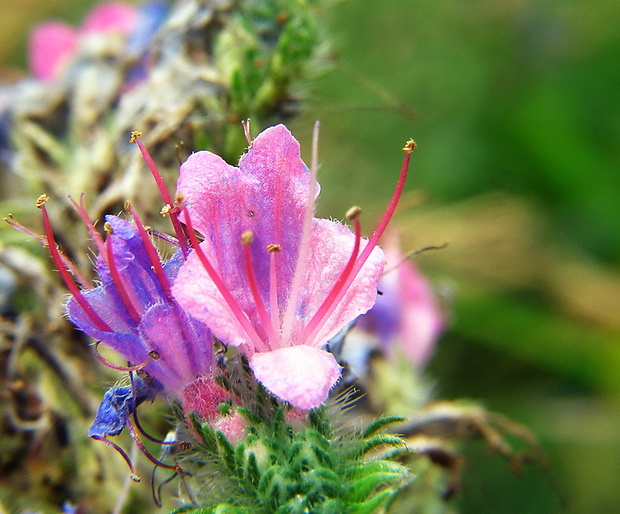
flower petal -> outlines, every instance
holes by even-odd
[[[273,244],[281,245],[281,255],[277,260],[278,290],[279,306],[285,306],[297,260],[305,210],[308,199],[310,174],[300,157],[299,143],[282,124],[265,130],[254,140],[250,149],[240,160],[240,168],[229,166],[219,157],[209,152],[193,153],[181,167],[178,188],[193,222],[193,226],[206,237],[201,246],[243,310],[249,314],[253,325],[260,326],[259,320],[253,318],[255,303],[250,291],[244,264],[244,249],[240,239],[243,233],[250,231],[255,235],[252,245],[252,264],[263,300],[269,299],[269,276],[270,256],[266,246]],[[189,259],[187,266],[195,271],[201,266],[196,259]],[[232,345],[236,338],[217,334]],[[224,301],[217,301],[223,311],[228,309]],[[181,299],[183,295],[180,287],[175,289]],[[184,274],[190,280],[192,271]],[[209,305],[211,311],[217,306]]]
[[[398,269],[398,277],[400,284],[398,300],[400,304],[400,335],[402,347],[406,355],[415,366],[423,366],[431,356],[435,345],[446,324],[445,318],[437,304],[430,286],[425,277],[410,262],[406,262]]]
[[[298,305],[292,344],[305,344],[310,346],[321,347],[341,330],[352,320],[369,310],[375,303],[377,296],[377,284],[384,267],[384,254],[380,247],[375,248],[341,300],[337,302],[334,311],[327,317],[314,337],[310,340],[301,341],[295,340],[295,335],[300,335],[303,328],[316,313],[336,283],[352,253],[355,237],[348,227],[339,223],[323,219],[315,219],[311,239],[309,261],[303,282],[304,288],[301,296],[302,302]],[[360,253],[367,244],[367,240],[361,240]]]
[[[40,80],[53,80],[58,74],[63,64],[75,51],[78,41],[78,35],[77,30],[70,26],[60,22],[51,21],[42,23],[36,26],[30,35],[29,42],[29,67],[34,77]]]
[[[209,373],[213,363],[212,344],[212,334],[204,325],[192,319],[176,304],[162,304],[152,306],[144,315],[139,326],[140,338],[149,349],[159,353],[160,358],[147,366],[146,370],[176,394],[180,394],[184,387],[198,376]]]
[[[295,407],[307,410],[320,406],[326,399],[329,392],[339,379],[341,368],[332,354],[316,348],[302,345],[282,348],[267,352],[254,354],[250,359],[250,365],[258,381],[277,397],[288,402]]]
[[[94,32],[118,32],[124,34],[128,34],[133,31],[138,20],[138,10],[132,5],[121,2],[110,1],[102,3],[97,5],[89,12],[82,25],[82,31],[87,33]]]

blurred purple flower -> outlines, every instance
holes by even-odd
[[[431,287],[427,280],[411,261],[403,255],[396,240],[393,236],[384,247],[387,259],[386,272],[379,282],[378,288],[381,293],[372,309],[358,318],[355,326],[347,337],[345,344],[364,346],[368,348],[376,347],[383,353],[391,357],[398,349],[415,367],[422,367],[431,356],[436,342],[446,324],[445,316],[438,305]],[[355,351],[348,348],[347,352],[351,359]]]

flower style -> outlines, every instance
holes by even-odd
[[[361,239],[356,209],[349,213],[355,224],[355,233],[339,222],[314,218],[314,202],[319,190],[316,180],[316,161],[309,170],[301,159],[299,144],[283,124],[266,129],[250,143],[248,152],[241,157],[238,169],[211,152],[194,152],[181,167],[177,196],[185,207],[180,217],[187,225],[193,249],[179,271],[172,289],[175,298],[186,311],[209,327],[217,338],[244,351],[257,380],[276,396],[299,408],[308,410],[319,406],[340,377],[341,368],[332,354],[325,351],[328,341],[349,322],[372,307],[377,296],[377,283],[383,270],[384,253],[376,244],[393,213],[404,184],[412,142],[406,147],[407,153],[395,195],[383,219],[370,240]],[[204,239],[199,245],[193,229],[201,233]]]

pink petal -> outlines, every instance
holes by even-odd
[[[377,295],[377,283],[384,267],[385,257],[381,248],[376,247],[342,299],[338,302],[335,310],[324,322],[321,328],[312,340],[302,341],[295,340],[295,335],[300,336],[303,328],[317,311],[334,286],[352,253],[355,237],[349,228],[339,223],[323,219],[314,219],[310,248],[309,263],[307,267],[302,296],[302,304],[298,307],[293,334],[292,344],[305,344],[311,346],[320,347],[341,330],[346,324],[367,311],[374,305]],[[360,253],[368,241],[363,240],[360,249]]]
[[[265,250],[269,244],[279,244],[282,248],[279,271],[279,295],[280,305],[284,303],[294,273],[305,209],[308,199],[310,173],[300,157],[299,144],[283,124],[267,129],[257,136],[248,152],[240,159],[239,168],[229,166],[219,157],[208,152],[196,152],[182,165],[177,190],[182,194],[195,226],[213,245],[219,267],[231,289],[247,289],[240,238],[245,231],[253,231],[255,238],[253,245],[253,264],[261,291],[268,297],[269,253]]]
[[[266,340],[266,333],[260,322],[248,282],[240,236],[247,231],[252,231],[255,237],[252,246],[252,265],[263,300],[269,299],[269,244],[280,244],[282,249],[278,257],[278,298],[280,306],[285,306],[297,258],[305,208],[308,198],[310,174],[300,157],[299,144],[282,124],[265,130],[254,140],[251,148],[241,159],[239,168],[228,165],[219,157],[209,152],[196,152],[182,165],[178,186],[195,228],[206,237],[201,247],[241,307],[247,314],[260,336]],[[228,343],[237,346],[247,342],[247,334],[243,332],[230,309],[196,257],[192,255],[182,269],[173,290],[180,303],[196,318],[207,323],[217,336]]]
[[[216,336],[227,344],[238,346],[248,343],[248,336],[239,324],[235,316],[219,291],[205,270],[195,252],[192,252],[186,262],[181,268],[172,287],[173,294],[181,306],[194,318],[206,324]],[[233,291],[235,298],[244,305],[252,319],[256,319],[256,308],[251,298],[249,288],[245,285],[245,289],[240,288]],[[215,258],[215,250],[204,242],[200,246],[213,264],[217,265]],[[242,273],[243,269],[233,271],[237,274]]]
[[[300,345],[282,348],[269,352],[254,354],[250,359],[250,365],[258,381],[277,397],[288,402],[293,406],[301,409],[308,410],[318,407],[325,401],[329,392],[339,379],[341,368],[332,354],[312,347]]]
[[[75,51],[78,39],[77,30],[65,23],[51,21],[42,23],[36,26],[30,35],[29,42],[29,67],[34,77],[40,80],[51,80],[56,78],[63,64]]]
[[[89,12],[83,23],[82,28],[82,32],[119,32],[123,34],[129,34],[134,30],[138,17],[138,10],[131,5],[120,2],[106,2],[97,5]]]

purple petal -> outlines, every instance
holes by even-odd
[[[153,350],[159,353],[160,358],[146,367],[147,371],[175,393],[179,394],[186,385],[197,377],[210,372],[213,360],[212,351],[212,334],[204,325],[191,319],[182,309],[175,304],[166,304],[152,306],[144,315],[139,326],[140,337],[149,350]]]

